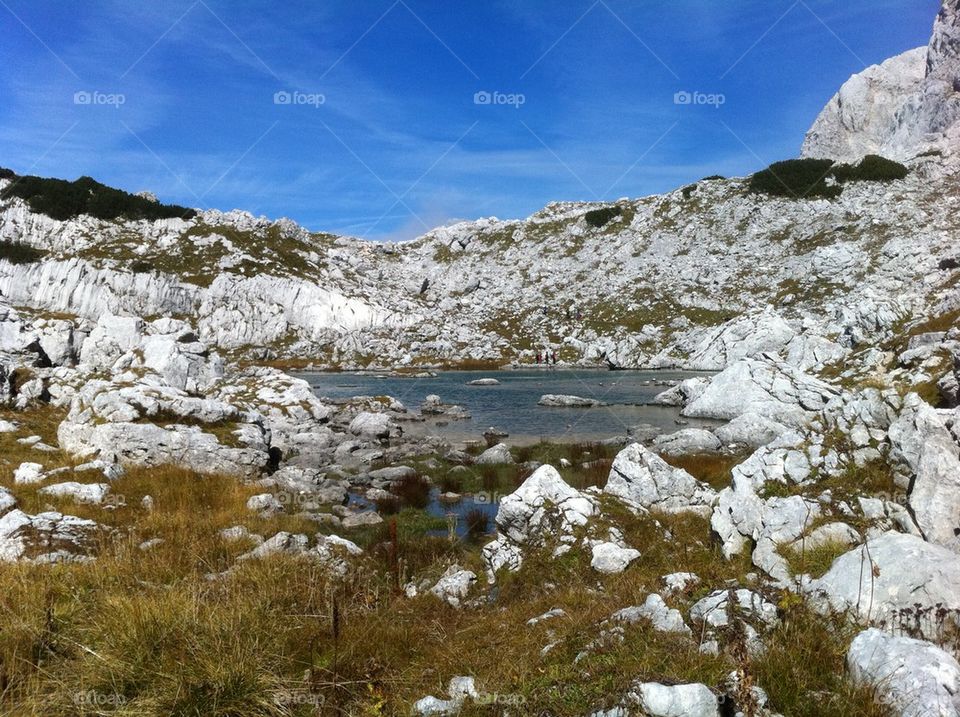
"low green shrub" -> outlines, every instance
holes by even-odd
[[[621,209],[617,206],[611,206],[587,212],[584,217],[586,222],[591,226],[595,228],[601,228],[617,217],[621,215]]]
[[[882,182],[899,180],[907,176],[910,170],[902,164],[878,155],[867,155],[856,165],[841,164],[834,167],[833,173],[837,180],[842,182],[853,181],[878,181]]]
[[[16,173],[12,170],[6,168],[0,167],[0,179],[7,179],[12,180],[16,178]]]
[[[751,192],[798,198],[820,197],[835,198],[842,193],[842,184],[857,181],[889,182],[905,178],[910,170],[904,165],[877,155],[866,155],[857,165],[835,163],[828,159],[797,159],[778,162],[752,176],[749,188]],[[827,179],[834,179],[834,184],[828,183]]]
[[[135,260],[130,264],[131,271],[136,274],[143,274],[152,273],[156,270],[154,265],[152,262],[145,260]]]
[[[175,205],[166,205],[104,185],[88,177],[82,177],[72,182],[65,180],[32,176],[25,176],[0,191],[0,199],[19,198],[27,201],[32,211],[44,214],[58,220],[67,220],[83,214],[106,220],[121,218],[132,220],[153,220],[169,218],[193,218],[196,214],[195,210]]]
[[[756,173],[751,178],[749,188],[751,192],[796,198],[824,197],[831,198],[839,196],[842,191],[841,187],[828,185],[826,181],[832,173],[833,161],[828,159],[793,159],[774,163],[766,169]]]
[[[13,264],[25,264],[34,263],[40,260],[45,256],[45,252],[22,242],[0,240],[0,260],[5,260]]]

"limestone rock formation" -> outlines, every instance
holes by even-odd
[[[853,76],[830,101],[806,136],[802,156],[827,158],[850,162],[858,160],[868,154],[878,154],[892,159],[908,160],[927,152],[938,152],[955,162],[960,140],[960,7],[956,0],[942,0],[941,10],[935,23],[929,46],[909,51]]]

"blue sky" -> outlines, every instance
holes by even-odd
[[[553,200],[606,200],[665,191],[709,174],[742,175],[798,153],[806,128],[843,81],[866,66],[928,42],[938,0],[459,0],[292,0],[282,3],[211,0],[124,1],[0,0],[0,163],[19,172],[73,178],[86,174],[129,191],[152,190],[164,201],[291,218],[312,229],[390,240],[412,238],[441,223],[480,216],[524,217]],[[677,104],[681,92],[721,95],[724,102]]]

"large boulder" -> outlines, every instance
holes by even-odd
[[[157,333],[144,338],[140,346],[144,366],[160,374],[169,385],[190,393],[200,393],[208,391],[214,382],[223,376],[224,371],[222,362],[217,354],[211,354],[206,345],[202,343],[188,326],[174,324],[168,325],[161,320],[150,325],[150,329],[169,331],[171,333]]]
[[[46,497],[65,498],[79,503],[92,504],[101,504],[110,492],[110,486],[104,483],[86,484],[73,481],[67,481],[46,486],[39,489],[38,494]]]
[[[931,643],[903,636],[895,636],[872,627],[860,633],[851,643],[847,656],[847,665],[853,682],[874,689],[878,701],[890,708],[897,717],[960,717],[960,665],[953,656]]]
[[[99,369],[110,369],[121,356],[134,349],[138,348],[143,337],[145,326],[143,320],[137,317],[116,316],[111,314],[104,314],[98,321],[97,325],[84,342],[80,352],[80,363]]]
[[[365,439],[382,440],[388,439],[395,430],[395,425],[387,414],[383,413],[365,412],[361,412],[352,420],[349,426],[349,432],[354,435]]]
[[[809,372],[818,370],[828,364],[842,359],[849,353],[849,349],[832,340],[815,333],[806,333],[795,336],[785,348],[783,352],[787,363],[801,370]]]
[[[785,347],[797,333],[776,311],[769,307],[759,313],[746,315],[736,318],[712,331],[694,351],[686,363],[692,370],[722,370],[737,360],[768,352],[776,353]]]
[[[274,459],[270,452],[270,435],[259,415],[247,412],[220,401],[196,398],[168,386],[143,384],[121,385],[105,381],[89,381],[73,398],[68,415],[58,428],[58,441],[63,450],[80,457],[97,457],[109,463],[149,466],[166,464],[179,465],[204,473],[223,473],[253,478],[258,477],[269,467]]]
[[[523,559],[523,549],[540,546],[552,541],[557,543],[556,552],[561,552],[575,543],[577,530],[585,529],[589,521],[597,512],[597,503],[592,497],[569,486],[551,465],[539,467],[516,491],[502,498],[495,520],[499,536],[483,548],[483,556],[488,568],[488,578],[492,581],[499,568],[519,569]]]
[[[707,686],[697,683],[691,684],[665,685],[654,681],[636,684],[631,691],[629,700],[641,709],[643,714],[652,717],[719,717],[718,698]]]
[[[709,515],[717,494],[709,486],[699,481],[682,469],[671,466],[661,458],[638,443],[634,443],[622,450],[614,459],[604,492],[620,499],[630,506],[642,510],[651,509],[669,512],[692,512],[702,515]]]
[[[79,331],[73,321],[62,319],[39,319],[34,321],[33,328],[37,335],[39,345],[51,366],[74,366],[78,358],[78,351],[85,337],[83,333]]]
[[[712,432],[704,429],[694,428],[688,428],[669,434],[660,435],[654,439],[653,446],[661,453],[669,455],[677,455],[710,453],[718,451],[722,446],[720,439]]]
[[[939,413],[914,394],[909,394],[905,400],[902,414],[890,427],[891,458],[899,463],[908,492],[908,503],[918,526],[926,539],[960,552],[960,457],[960,409]]]
[[[714,377],[708,387],[681,412],[684,416],[731,420],[747,413],[758,415],[790,427],[806,426],[839,392],[824,382],[797,369],[770,355],[739,360]]]
[[[641,553],[637,550],[612,542],[607,541],[595,543],[592,547],[591,567],[598,572],[609,575],[622,573],[629,565],[633,561],[640,557]]]
[[[499,532],[518,544],[540,541],[547,537],[565,534],[585,525],[590,517],[596,513],[596,503],[593,499],[568,485],[552,466],[544,465],[539,468],[513,492],[502,499],[495,520]]]
[[[840,556],[822,578],[810,582],[804,587],[818,610],[853,614],[857,619],[875,624],[884,623],[894,629],[903,625],[917,630],[921,636],[935,639],[942,626],[934,613],[941,608],[951,615],[960,614],[960,557],[946,548],[928,543],[915,536],[889,531]],[[915,614],[916,608],[925,612]],[[948,618],[956,623],[956,617]]]
[[[760,498],[757,491],[768,481],[785,483],[797,478],[805,478],[810,472],[808,453],[798,448],[777,446],[778,440],[756,452],[732,471],[732,485],[720,491],[711,519],[711,527],[720,539],[722,552],[727,559],[751,546],[753,563],[764,570],[781,586],[788,586],[792,577],[787,563],[780,554],[780,546],[792,543],[806,534],[821,513],[820,504],[800,496]],[[793,478],[787,477],[792,472]]]
[[[735,418],[728,423],[713,430],[713,432],[722,443],[728,445],[738,445],[756,448],[768,444],[789,430],[786,426],[763,416],[752,413],[745,413]]]
[[[514,463],[514,459],[511,453],[509,446],[503,443],[499,443],[486,450],[477,457],[475,461],[477,464],[484,465],[509,464]]]
[[[681,407],[686,405],[700,395],[705,388],[709,385],[710,379],[704,376],[696,376],[684,380],[676,385],[660,393],[653,398],[652,403],[656,405]]]

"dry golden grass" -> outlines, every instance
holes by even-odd
[[[733,468],[744,460],[750,454],[731,454],[710,453],[706,454],[678,455],[677,456],[663,455],[663,459],[672,466],[681,468],[699,480],[718,490],[729,486],[731,482],[731,473]]]
[[[367,555],[343,580],[335,580],[314,562],[285,557],[241,564],[215,580],[208,575],[225,571],[252,545],[223,542],[218,530],[240,523],[267,537],[279,530],[314,534],[314,524],[293,514],[261,519],[245,510],[246,499],[259,490],[228,477],[199,475],[173,467],[129,470],[112,488],[126,503],[111,512],[98,507],[62,505],[69,512],[94,518],[109,528],[93,563],[54,566],[0,565],[0,714],[31,716],[95,715],[206,717],[408,714],[412,703],[428,693],[443,697],[447,680],[456,675],[474,675],[480,688],[520,704],[514,714],[580,715],[614,704],[633,680],[700,681],[715,687],[739,662],[735,655],[701,656],[695,642],[656,633],[644,626],[627,627],[623,644],[608,644],[575,663],[574,658],[601,633],[600,623],[617,609],[641,603],[667,573],[688,569],[701,575],[701,584],[669,602],[684,611],[707,591],[731,581],[743,584],[752,567],[747,557],[725,562],[711,538],[708,521],[692,516],[635,516],[614,501],[604,500],[604,513],[643,554],[622,576],[601,577],[589,567],[589,554],[579,549],[555,559],[546,551],[531,551],[519,573],[502,576],[495,591],[478,585],[476,605],[455,611],[427,593],[409,600],[396,588],[406,580],[434,580],[453,561],[482,574],[478,543],[424,536],[437,521],[409,508],[396,516],[397,525],[342,533],[367,548]],[[789,715],[879,715],[865,694],[852,689],[843,679],[842,654],[845,643],[798,613],[770,636],[770,662],[750,666],[778,710]],[[39,432],[45,421],[55,427],[56,416],[18,414],[25,432]],[[560,606],[567,616],[529,627],[526,620]],[[502,707],[469,705],[463,715],[500,715]],[[40,506],[34,493],[19,485],[14,492],[32,509]],[[145,552],[137,546],[151,537],[165,542]],[[578,458],[594,459],[594,451],[574,447]],[[140,505],[145,494],[155,498],[152,512]],[[0,481],[9,485],[11,471],[5,468]]]

